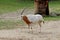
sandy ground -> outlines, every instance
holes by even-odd
[[[33,34],[32,31],[30,31],[27,27],[27,25],[25,29],[25,27],[21,28],[14,29],[6,30],[0,30],[0,40],[60,40],[60,21],[48,21],[50,22],[45,22],[45,25],[44,23],[42,27],[41,30],[42,28],[41,33],[39,33],[39,29],[40,31],[39,26],[35,25],[33,27]]]
[[[47,21],[44,24],[43,23],[41,28],[42,30],[41,30],[41,33],[38,32],[40,31],[40,27],[37,25],[32,26],[33,27],[33,34],[31,30],[27,28],[27,25],[26,26],[20,26],[20,28],[16,28],[16,29],[10,29],[10,30],[0,30],[0,40],[60,40],[60,21]],[[14,13],[12,15],[11,14],[4,14],[4,15],[0,15],[0,17],[1,19],[10,19],[10,18],[13,19],[14,18],[14,20],[17,19],[17,17],[18,17],[18,20],[20,16],[17,16],[17,14],[16,13],[14,14]],[[13,15],[14,15],[14,16]],[[8,18],[7,17],[8,17]]]

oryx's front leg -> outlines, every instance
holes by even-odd
[[[31,30],[33,34],[32,24],[28,24],[28,28],[30,32]]]

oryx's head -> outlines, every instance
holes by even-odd
[[[21,14],[21,19],[22,19],[24,15],[23,16],[23,12],[28,8],[24,8],[20,14]]]

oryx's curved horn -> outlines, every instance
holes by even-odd
[[[24,8],[21,13],[21,16],[25,10],[26,9],[28,8]]]

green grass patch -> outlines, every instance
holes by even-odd
[[[12,0],[0,0],[0,14],[8,13],[9,12],[16,11],[17,9],[21,9],[25,7],[30,8],[28,7],[34,8],[34,2],[32,1],[24,1]],[[53,12],[60,12],[60,1],[52,1],[50,2],[49,3],[49,8],[51,8]]]
[[[49,6],[52,10],[52,12],[58,12],[56,13],[60,12],[60,1],[51,1],[50,3],[49,1]]]
[[[19,28],[19,27],[24,25],[23,21],[17,20],[0,20],[0,30],[3,29],[10,29]]]
[[[49,17],[44,17],[44,20],[47,21],[55,21],[58,20],[56,21],[60,20],[60,16],[54,16],[56,17],[47,16]]]
[[[16,0],[0,0],[0,14],[6,13],[10,12],[15,11],[18,9],[21,9],[25,7],[33,7],[33,2],[29,1],[24,1],[20,2]]]

